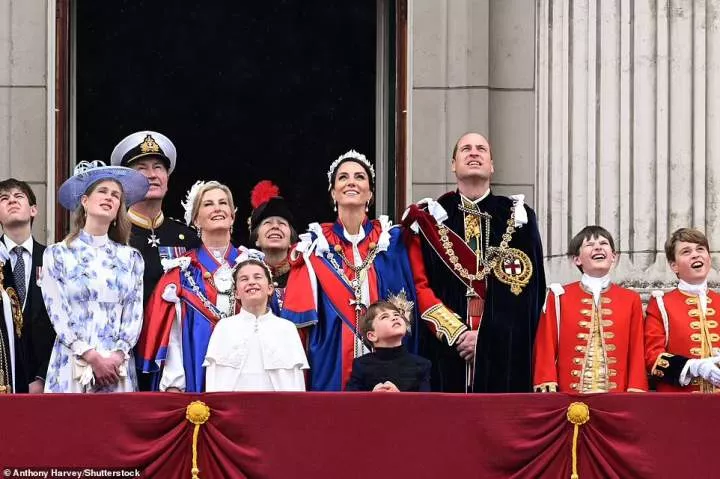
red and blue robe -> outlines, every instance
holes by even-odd
[[[211,334],[216,323],[221,319],[220,312],[214,307],[218,293],[212,281],[212,276],[221,265],[203,245],[198,249],[194,249],[183,256],[190,258],[190,265],[184,270],[180,267],[175,267],[164,274],[149,299],[145,309],[145,318],[138,346],[139,358],[141,372],[154,374],[153,389],[157,390],[162,372],[162,366],[167,357],[170,333],[176,315],[180,314],[181,321],[183,362],[185,377],[185,392],[204,392],[205,378],[203,364]],[[230,247],[224,260],[230,265],[234,265],[238,253],[236,247]],[[209,307],[193,289],[184,272],[186,271],[191,275],[198,290],[207,300]],[[174,288],[179,302],[168,300],[172,295],[164,294]]]
[[[292,267],[285,294],[285,299],[281,316],[292,321],[300,328],[307,343],[306,347],[311,367],[309,389],[317,391],[339,391],[344,389],[350,377],[354,356],[356,332],[355,310],[351,303],[355,300],[353,291],[347,280],[354,280],[354,271],[345,264],[335,249],[336,245],[340,246],[346,258],[353,258],[352,244],[344,236],[342,223],[321,224],[322,233],[330,247],[319,257],[314,249],[306,251],[303,256],[293,251]],[[368,271],[368,278],[370,303],[404,292],[408,301],[417,302],[413,275],[400,227],[388,229],[389,244],[385,250],[379,251]],[[357,245],[361,258],[366,259],[372,246],[379,244],[382,231],[381,221],[376,220],[365,220],[362,226],[365,236]],[[417,350],[416,319],[415,314],[411,321],[411,332],[405,340],[412,353]],[[337,265],[342,265],[346,279],[339,274],[327,255],[332,255]],[[316,244],[317,234],[312,231],[308,240]],[[314,274],[310,272],[306,261],[310,263]]]

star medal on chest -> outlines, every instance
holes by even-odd
[[[150,236],[149,236],[147,241],[150,246],[154,248],[158,248],[160,244],[160,240],[155,234],[153,230]]]

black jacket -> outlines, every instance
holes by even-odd
[[[23,324],[19,338],[15,334],[15,360],[16,364],[15,375],[15,393],[28,392],[28,384],[39,378],[44,380],[48,369],[49,360],[56,335],[53,326],[49,319],[42,295],[41,289],[38,285],[38,269],[42,267],[45,246],[33,240],[32,264],[30,270],[30,276],[23,313]],[[10,259],[3,266],[4,280],[3,288],[16,288]],[[4,234],[0,239],[5,242]]]
[[[373,352],[355,359],[353,365],[351,376],[346,387],[346,391],[372,391],[377,384],[389,381],[396,385],[400,391],[430,392],[430,379],[431,363],[427,359],[408,353],[404,345],[393,348],[378,348]]]

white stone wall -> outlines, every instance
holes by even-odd
[[[47,31],[48,5],[46,0],[0,0],[0,178],[14,177],[29,182],[37,196],[39,212],[33,226],[35,237],[42,241],[46,239],[47,140],[46,135],[47,113],[47,56],[48,44]]]
[[[471,130],[485,133],[491,142],[496,172],[493,180],[494,190],[501,194],[525,193],[529,204],[535,204],[535,136],[534,132],[535,58],[535,2],[531,0],[408,0],[409,18],[409,73],[410,115],[409,126],[410,190],[408,198],[415,201],[425,197],[436,197],[455,186],[455,178],[450,169],[451,152],[455,141],[464,133]]]
[[[450,153],[454,140],[469,129],[486,133],[492,143],[496,172],[493,182],[498,193],[524,193],[539,214],[550,280],[565,282],[578,276],[562,256],[571,235],[586,224],[599,223],[610,229],[623,253],[617,278],[639,288],[672,283],[661,249],[669,231],[688,224],[706,230],[717,252],[720,247],[720,63],[720,0],[423,0],[409,0],[409,167],[408,198],[436,197],[455,186],[450,166]],[[53,21],[54,0],[0,0],[0,177],[14,176],[30,182],[39,198],[40,212],[34,227],[37,237],[46,238],[48,166],[48,124],[48,51],[55,47],[47,32]],[[714,253],[713,281],[719,281],[720,254]]]
[[[538,213],[548,258],[548,278],[562,283],[578,275],[564,257],[569,238],[587,224],[600,224],[612,233],[622,253],[615,277],[626,284],[642,290],[674,284],[675,278],[667,266],[662,246],[672,230],[691,225],[705,231],[716,251],[710,281],[719,284],[720,248],[720,88],[720,0],[636,0],[630,3],[617,0],[539,0],[537,11],[537,116]]]

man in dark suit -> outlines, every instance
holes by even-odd
[[[3,234],[0,238],[9,253],[9,258],[3,266],[4,287],[12,299],[16,296],[23,315],[14,317],[12,331],[7,331],[7,341],[14,340],[14,375],[15,392],[43,393],[46,372],[55,337],[55,333],[47,313],[38,282],[42,270],[43,254],[45,247],[32,237],[32,223],[38,211],[35,194],[26,182],[10,178],[0,182],[0,224],[3,228]]]

